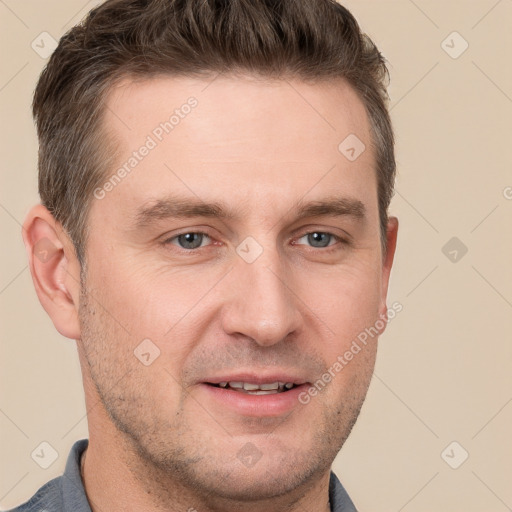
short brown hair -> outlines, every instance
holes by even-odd
[[[100,132],[106,94],[117,81],[128,76],[149,77],[163,74],[179,76],[202,76],[218,73],[243,72],[270,78],[298,78],[307,82],[343,78],[355,89],[365,106],[370,122],[376,159],[381,235],[384,252],[386,248],[387,211],[392,196],[396,171],[393,131],[387,107],[387,70],[384,59],[374,44],[360,29],[355,19],[348,10],[333,0],[108,0],[90,12],[83,22],[64,35],[41,75],[34,94],[33,111],[39,138],[39,191],[42,202],[62,225],[73,241],[80,263],[84,263],[87,234],[87,216],[94,190],[106,175],[114,153],[106,135]]]

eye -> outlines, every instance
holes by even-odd
[[[331,233],[317,231],[313,232],[307,233],[298,239],[298,244],[302,239],[306,238],[308,244],[315,248],[325,248],[334,245],[338,242],[345,242],[341,238]]]
[[[188,232],[186,233],[180,234],[168,239],[165,243],[169,243],[177,246],[183,249],[190,250],[196,249],[205,245],[203,242],[211,238],[205,233],[199,232]]]
[[[190,251],[209,245],[211,238],[208,234],[201,232],[187,232],[173,236],[163,243],[174,245],[182,249]],[[307,244],[314,248],[318,248],[322,249],[334,246],[340,243],[348,243],[340,237],[331,233],[318,231],[314,231],[305,234],[296,241],[295,244]],[[300,241],[306,238],[306,242],[302,242]]]

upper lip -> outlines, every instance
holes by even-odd
[[[291,383],[297,385],[305,384],[308,380],[290,372],[272,371],[274,372],[265,374],[261,373],[241,372],[217,375],[206,378],[202,381],[203,383],[218,384],[222,382],[240,382],[258,384],[256,385],[267,384],[276,382]]]

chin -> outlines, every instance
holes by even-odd
[[[202,475],[196,475],[196,480],[202,481],[203,490],[224,499],[236,501],[255,501],[276,498],[291,492],[310,480],[312,467],[285,467],[277,461],[273,461],[269,464],[260,460],[254,467],[248,468],[241,465],[236,466],[228,475],[223,471],[222,477],[217,473],[206,475],[203,471]]]
[[[202,461],[189,467],[190,484],[201,486],[204,491],[225,499],[245,501],[253,501],[274,498],[287,494],[304,485],[310,484],[315,475],[321,476],[330,468],[331,453],[325,453],[326,447],[315,449],[307,439],[285,439],[266,434],[259,436],[244,436],[232,438],[229,447],[225,446],[221,453],[212,450]]]

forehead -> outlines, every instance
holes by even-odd
[[[362,139],[367,138],[369,129],[366,111],[356,92],[345,80],[340,79],[309,84],[295,79],[272,80],[245,75],[239,76],[220,75],[201,79],[162,76],[145,80],[122,80],[108,95],[105,122],[109,131],[120,135],[128,143],[134,136],[152,133],[160,125],[171,119],[173,112],[179,116],[179,122],[173,126],[172,135],[176,142],[200,145],[204,143],[216,147],[218,157],[228,156],[235,157],[241,149],[244,160],[248,150],[271,149],[280,149],[283,154],[290,149],[299,156],[307,156],[312,143],[317,144],[320,138],[330,145],[351,130]],[[187,110],[186,105],[188,100],[197,102],[191,114],[180,115],[180,110]],[[173,142],[168,137],[166,143]],[[249,137],[252,144],[247,145]]]
[[[159,77],[148,80],[124,80],[111,90],[107,98],[104,121],[107,134],[115,138],[117,145],[116,164],[105,174],[106,181],[123,167],[122,179],[109,188],[108,201],[114,206],[124,200],[133,205],[156,199],[163,193],[175,193],[177,189],[185,195],[216,199],[215,195],[250,203],[276,208],[276,197],[283,206],[309,194],[313,200],[316,194],[347,190],[365,203],[375,198],[375,170],[368,118],[363,104],[354,90],[343,80],[326,81],[313,84],[291,79],[269,80],[247,76],[229,76],[221,75],[200,79],[169,77]],[[347,158],[346,150],[353,147],[357,153],[366,148],[357,159]]]

